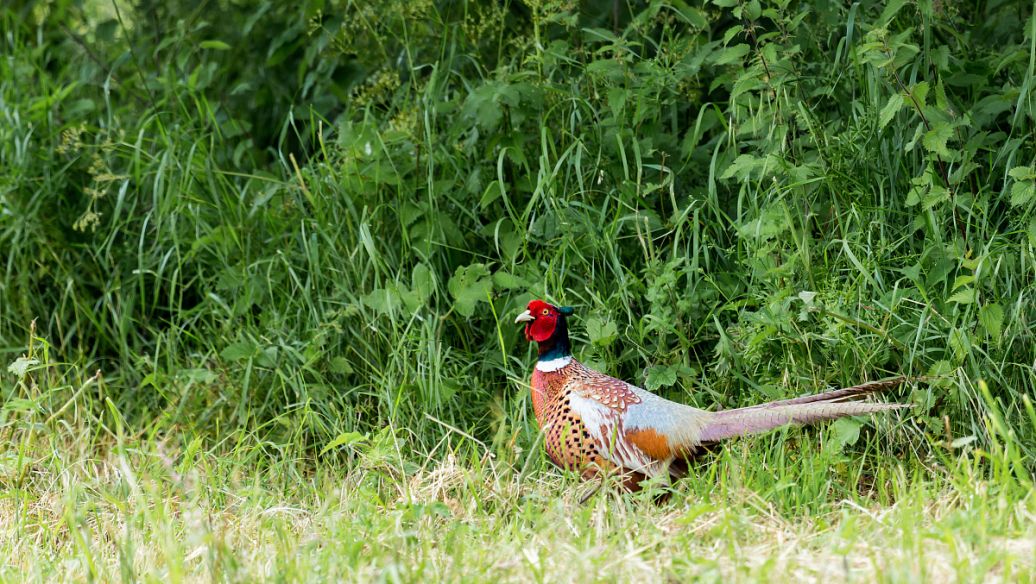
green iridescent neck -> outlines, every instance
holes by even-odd
[[[552,335],[544,341],[538,344],[538,359],[541,361],[547,361],[571,356],[571,347],[565,318],[563,315],[558,317],[557,325]]]

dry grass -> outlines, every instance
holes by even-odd
[[[66,451],[39,449],[21,474],[5,466],[5,494],[0,500],[1,574],[4,580],[68,581],[130,579],[177,582],[210,580],[249,581],[259,578],[297,581],[366,580],[639,581],[669,579],[816,581],[1031,581],[1036,573],[1036,505],[1032,496],[1017,496],[980,484],[965,493],[939,473],[896,486],[902,497],[888,507],[852,500],[835,501],[815,514],[789,514],[751,488],[709,493],[690,481],[682,483],[667,503],[657,504],[647,495],[625,495],[607,487],[580,505],[586,486],[550,470],[520,480],[509,467],[488,460],[466,465],[453,456],[403,477],[387,466],[331,463],[315,468],[303,482],[289,478],[306,464],[280,460],[248,461],[223,453],[170,454],[155,442],[138,442],[100,451],[69,440]],[[72,461],[62,457],[76,451],[87,454]]]

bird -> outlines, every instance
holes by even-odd
[[[908,379],[902,376],[816,394],[723,411],[709,411],[668,400],[649,391],[592,369],[573,358],[566,318],[574,314],[573,307],[554,305],[539,299],[528,302],[526,310],[517,316],[514,323],[524,325],[525,340],[537,343],[538,357],[530,382],[532,407],[547,455],[558,467],[578,472],[586,480],[605,473],[619,472],[626,488],[636,491],[644,481],[658,477],[664,485],[686,473],[685,463],[697,453],[722,440],[762,432],[792,423],[807,424],[820,421],[907,408],[910,404],[863,402],[846,400],[892,389]]]

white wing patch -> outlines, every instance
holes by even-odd
[[[639,472],[649,476],[653,476],[666,469],[669,461],[656,461],[638,448],[627,441],[623,435],[620,439],[619,433],[623,431],[617,422],[619,413],[607,406],[595,400],[581,396],[576,392],[571,392],[568,398],[571,409],[579,415],[584,425],[597,445],[602,456],[623,470]]]

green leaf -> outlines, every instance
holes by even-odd
[[[847,446],[853,445],[858,441],[862,424],[857,420],[850,418],[841,418],[832,423],[831,428],[831,435],[830,442],[835,452],[841,452]]]
[[[35,359],[31,359],[24,356],[18,358],[8,366],[8,371],[16,376],[19,380],[23,380],[26,376],[29,369],[39,364],[39,360]]]
[[[908,152],[913,150],[916,144],[923,134],[924,126],[923,122],[918,122],[915,132],[911,140],[904,146],[904,150]]]
[[[330,369],[333,373],[342,374],[350,374],[354,371],[349,360],[341,356],[336,356],[330,360]]]
[[[403,302],[397,289],[391,286],[383,289],[381,288],[375,289],[366,295],[362,297],[363,304],[369,308],[380,314],[390,314],[398,312]]]
[[[734,62],[739,60],[748,54],[750,47],[746,44],[742,43],[734,46],[725,48],[717,52],[712,59],[716,65],[722,65]]]
[[[473,315],[477,303],[487,300],[492,291],[493,285],[488,268],[483,264],[478,263],[467,266],[459,267],[449,281],[448,288],[454,299],[454,306],[459,314],[465,317],[469,317]]]
[[[923,192],[923,187],[915,185],[910,188],[907,195],[905,202],[905,206],[912,207],[917,205],[920,203]]]
[[[260,350],[256,356],[255,363],[261,367],[275,367],[279,351],[276,346],[268,346]]]
[[[902,8],[906,4],[906,0],[890,0],[885,6],[877,22],[883,27],[887,26],[890,22]]]
[[[619,118],[625,107],[629,93],[625,88],[619,87],[611,87],[607,93],[607,102],[614,118]]]
[[[947,147],[948,140],[953,137],[953,128],[946,122],[937,122],[930,131],[926,132],[921,142],[927,151],[936,153],[941,158],[948,159],[953,156]]]
[[[605,320],[598,317],[592,317],[586,321],[586,327],[587,333],[592,343],[596,345],[603,346],[609,345],[617,338],[618,334],[617,324],[610,320]]]
[[[931,209],[939,203],[944,202],[949,200],[950,196],[949,190],[942,186],[933,184],[923,198],[924,207],[927,209]]]
[[[221,50],[223,51],[232,49],[230,45],[222,41],[218,40],[207,40],[203,41],[199,44],[200,48],[205,49]]]
[[[1019,181],[1012,184],[1010,203],[1013,206],[1020,206],[1029,203],[1036,195],[1036,183],[1025,181]]]
[[[528,288],[528,284],[525,280],[508,272],[500,270],[494,273],[492,279],[494,286],[501,289],[510,289],[508,290]]]
[[[735,176],[742,181],[746,180],[750,177],[752,172],[762,163],[762,159],[758,159],[750,154],[742,154],[735,159],[726,169],[721,175],[719,179],[728,179]]]
[[[658,365],[648,368],[645,384],[646,389],[654,391],[662,387],[668,387],[674,385],[677,380],[677,369],[673,367],[665,365]]]
[[[760,3],[756,0],[750,0],[745,7],[746,16],[751,20],[755,20],[759,18],[761,14],[762,9]]]
[[[898,270],[905,276],[916,284],[920,282],[921,278],[921,267],[920,263],[916,263],[911,266]]]
[[[368,435],[353,431],[342,433],[337,436],[331,441],[325,445],[323,449],[320,452],[320,456],[324,455],[330,451],[345,446],[349,446],[368,440]]]
[[[948,301],[960,304],[971,304],[975,302],[976,293],[973,288],[965,288],[955,293],[949,297]]]
[[[895,93],[890,96],[888,101],[881,111],[879,117],[879,130],[883,130],[901,108],[904,103],[904,97],[899,93]]]
[[[966,285],[970,284],[975,281],[975,277],[972,275],[967,274],[956,277],[954,281],[951,290],[955,291],[959,288]]]
[[[1008,171],[1008,175],[1012,178],[1019,181],[1032,180],[1036,179],[1036,170],[1031,166],[1016,166]]]
[[[413,291],[422,305],[426,303],[434,291],[434,277],[431,271],[426,264],[420,263],[415,267],[411,277],[411,286]]]
[[[252,340],[242,340],[228,345],[220,354],[225,361],[233,362],[245,360],[254,357],[258,352],[258,347]]]
[[[911,90],[911,94],[918,104],[923,107],[925,105],[926,97],[929,91],[930,87],[928,82],[922,81],[913,86]]]
[[[982,307],[979,313],[979,321],[983,329],[987,336],[994,339],[998,339],[1001,335],[1004,316],[1004,310],[999,304],[991,303]]]
[[[977,437],[973,435],[957,438],[952,441],[950,446],[955,449],[957,448],[961,448],[968,445],[977,440]]]
[[[971,350],[972,343],[970,335],[965,331],[959,328],[955,328],[949,333],[948,343],[955,357],[959,362],[963,360]]]
[[[939,378],[947,376],[953,371],[954,367],[948,360],[939,360],[932,364],[926,375],[933,378]],[[949,380],[935,380],[940,382]]]

